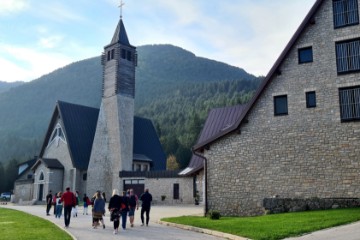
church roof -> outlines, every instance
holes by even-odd
[[[125,45],[130,46],[132,47],[129,42],[125,27],[121,18],[120,19],[117,26],[114,34],[110,44],[108,45],[112,45],[118,43]]]
[[[32,169],[34,169],[39,165],[42,163],[44,163],[47,168],[52,169],[63,169],[64,167],[59,160],[55,159],[45,158],[39,158],[36,162],[32,167]]]
[[[143,155],[152,160],[151,165],[151,170],[166,170],[166,157],[164,153],[160,142],[154,127],[151,120],[135,116],[134,121],[134,142],[133,146],[134,160],[136,156]]]
[[[254,96],[246,106],[246,107],[242,112],[233,125],[227,128],[220,131],[211,137],[197,143],[192,149],[198,152],[208,145],[230,133],[238,130],[242,123],[246,122],[246,117],[250,111],[255,105],[257,101],[260,97],[266,88],[275,76],[282,73],[280,67],[283,62],[286,58],[300,36],[309,24],[314,24],[315,22],[314,16],[325,0],[316,0],[316,1],[311,9],[283,51],[268,73],[255,93]]]
[[[47,134],[44,141],[40,156],[43,156],[45,150],[47,145],[53,129],[56,124],[59,115],[64,125],[64,130],[69,150],[73,163],[74,167],[83,170],[87,169],[89,160],[96,127],[98,116],[99,111],[98,109],[65,102],[61,101],[58,101],[50,124],[48,130]]]
[[[85,171],[88,167],[93,142],[95,134],[99,111],[99,109],[60,101],[58,101],[41,150],[40,156],[43,156],[45,150],[52,132],[60,116],[64,125],[64,131],[69,150],[73,163],[74,167]],[[134,116],[134,142],[133,151],[135,160],[142,160],[151,162],[151,170],[162,170],[166,169],[166,157],[164,153],[152,122],[148,119]]]
[[[32,166],[36,163],[37,159],[37,157],[33,157],[35,158],[29,160],[25,162],[19,163],[17,166],[19,167],[25,165],[26,165],[26,168],[22,170],[22,171],[17,177],[17,179],[20,179],[28,170],[32,168]]]
[[[245,105],[237,105],[235,106],[211,109],[208,116],[197,143],[206,141],[207,139],[211,139],[213,136],[226,129],[232,126],[237,120],[245,108]],[[193,155],[187,168],[186,168],[178,174],[183,175],[190,175],[197,172],[203,168],[203,159],[195,155]]]

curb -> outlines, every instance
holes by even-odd
[[[207,234],[232,240],[251,240],[251,239],[238,236],[230,234],[217,231],[213,230],[205,229],[191,226],[173,223],[166,222],[162,221],[156,221],[156,223],[164,225],[178,228],[190,231]]]

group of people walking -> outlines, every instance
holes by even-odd
[[[152,197],[147,188],[139,198],[134,193],[133,188],[127,191],[123,191],[120,196],[118,189],[114,189],[108,205],[108,209],[110,213],[110,221],[113,221],[114,234],[119,233],[120,219],[122,229],[126,231],[127,216],[129,216],[130,227],[134,227],[134,220],[135,212],[139,207],[139,200],[142,200],[141,216],[142,226],[144,226],[144,213],[146,216],[146,226],[148,226],[150,218],[149,214],[150,212]],[[76,217],[77,215],[77,206],[79,203],[79,199],[78,192],[75,193],[71,192],[69,186],[64,193],[60,192],[55,195],[53,201],[51,190],[46,197],[47,206],[45,214],[50,215],[49,213],[52,203],[55,202],[54,213],[55,217],[61,218],[62,209],[64,208],[64,216],[65,228],[68,228],[72,212],[76,211]],[[95,230],[101,224],[103,229],[105,229],[105,225],[103,217],[105,214],[105,208],[106,202],[105,193],[97,191],[91,199],[91,201],[85,193],[83,198],[84,208],[83,215],[88,215],[88,206],[92,204],[92,226]]]

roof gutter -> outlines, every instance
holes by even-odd
[[[204,198],[205,203],[205,207],[204,216],[206,216],[208,212],[208,202],[207,198],[208,200],[207,191],[207,158],[205,156],[201,155],[198,153],[193,149],[192,148],[192,153],[197,156],[203,159],[204,159],[204,164],[205,180],[205,191],[204,189],[205,195],[205,200]]]

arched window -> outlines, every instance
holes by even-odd
[[[44,175],[42,171],[40,174],[39,180],[44,180]]]
[[[66,139],[63,131],[60,124],[58,123],[54,129],[49,140],[48,145],[48,146],[53,142],[55,141],[56,143],[56,145],[58,145],[60,140],[61,140],[65,143],[66,143]]]

